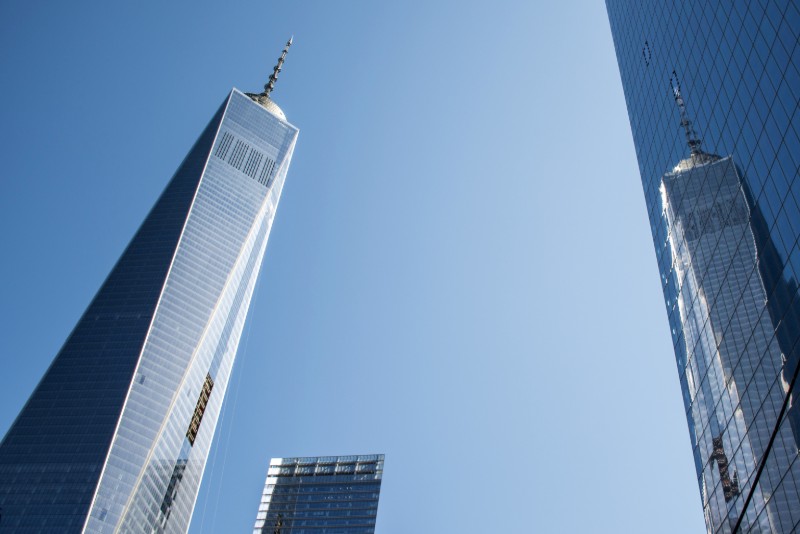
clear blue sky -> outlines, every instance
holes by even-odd
[[[259,91],[289,34],[296,38],[273,96],[300,133],[190,533],[250,532],[270,457],[367,453],[387,454],[377,529],[378,534],[520,532],[703,532],[704,526],[687,430],[636,161],[605,9],[602,1],[534,2],[417,1],[405,2],[339,1],[265,2],[68,2],[0,2],[1,225],[3,298],[1,323],[0,432],[5,432],[182,158],[232,86]]]

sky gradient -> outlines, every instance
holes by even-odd
[[[230,88],[259,92],[289,35],[296,37],[272,96],[300,132],[190,532],[250,532],[270,457],[386,453],[377,529],[378,534],[518,532],[703,532],[704,525],[677,375],[632,140],[603,2],[474,2],[316,2],[180,2],[144,5],[1,3],[0,8],[0,69],[3,170],[0,209],[6,292],[0,318],[4,370],[0,379],[0,431],[4,434],[161,191]]]

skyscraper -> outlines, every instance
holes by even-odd
[[[245,319],[298,133],[270,97],[291,39],[262,94],[245,94],[233,88],[190,151],[63,346],[0,445],[0,529],[4,532],[185,532],[188,527]]]
[[[800,348],[800,299],[797,294],[800,277],[800,45],[800,6],[789,0],[762,2],[631,2],[606,0],[640,170],[672,336],[708,532],[794,532],[800,529],[800,417],[796,385]]]
[[[384,461],[384,455],[292,458],[275,458],[271,460],[254,528],[253,534],[307,534],[313,532],[324,532],[332,534],[374,534]]]

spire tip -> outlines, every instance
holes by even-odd
[[[681,119],[680,123],[684,130],[687,143],[690,149],[691,154],[694,155],[701,153],[701,148],[702,141],[698,138],[697,134],[692,127],[692,122],[689,120],[684,99],[683,99],[676,71],[673,70],[672,75],[670,80],[672,88],[673,95],[680,112]]]
[[[264,93],[261,93],[265,96],[268,96],[273,89],[278,78],[278,74],[281,72],[284,61],[289,49],[293,42],[293,34],[287,42],[278,60],[278,62],[274,68],[273,71],[264,87]]]

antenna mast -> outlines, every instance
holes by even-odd
[[[278,78],[278,74],[281,72],[284,61],[290,47],[293,41],[293,35],[287,42],[279,58],[276,66],[274,67],[273,72],[270,76],[268,81],[265,85],[263,95],[268,96],[274,88],[276,82]]]
[[[702,143],[697,134],[692,127],[692,123],[688,117],[686,106],[681,93],[680,84],[678,80],[677,74],[674,70],[670,81],[673,95],[680,112],[681,119],[680,123],[684,130],[687,143],[690,149],[692,155],[696,155],[702,152],[700,148]]]

